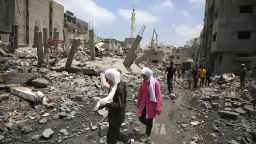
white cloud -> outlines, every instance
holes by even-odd
[[[140,11],[136,10],[135,13],[135,23],[139,25],[149,25],[155,23],[158,19],[153,15],[149,13],[144,11]],[[125,20],[130,21],[132,11],[128,9],[119,9],[118,14],[119,15],[125,19]]]
[[[178,40],[179,42],[177,43],[183,43],[183,44],[187,41],[193,38],[199,37],[201,32],[203,28],[203,25],[190,26],[188,25],[179,25],[181,26],[177,26],[175,29],[176,34],[179,36],[179,40]]]
[[[111,12],[109,11],[105,8],[96,4],[93,0],[76,0],[75,2],[72,0],[55,0],[58,2],[63,5],[64,5],[66,11],[67,10],[73,12],[75,16],[88,22],[93,21],[94,26],[95,25],[112,24],[115,20],[115,15]]]
[[[192,17],[188,11],[184,10],[182,11],[182,15],[184,15],[189,21],[190,19],[191,21]]]
[[[157,10],[168,9],[169,9],[173,8],[173,4],[171,0],[161,0],[161,1],[153,6],[153,9]]]
[[[196,7],[200,7],[200,6],[205,4],[205,0],[190,0],[188,1]]]

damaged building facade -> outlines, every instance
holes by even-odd
[[[13,25],[17,25],[17,43],[19,47],[26,46],[30,46],[34,45],[35,32],[37,31],[41,31],[42,32],[44,28],[48,29],[48,32],[52,32],[54,28],[55,30],[60,32],[59,35],[61,39],[63,36],[62,29],[63,31],[63,23],[64,7],[56,2],[51,0],[21,0],[15,1],[13,0],[14,6],[15,7],[11,7],[8,11],[14,11],[15,15],[14,22],[8,24]],[[9,36],[10,35],[1,35],[2,39],[2,41],[7,42],[8,42]],[[1,5],[0,7],[4,6],[5,5]]]
[[[89,39],[89,36],[88,23],[76,17],[72,12],[68,11],[66,11],[64,15],[64,28],[66,29],[67,33],[67,40],[71,41],[71,40],[79,38],[84,44],[85,46]]]
[[[200,37],[201,43],[200,57],[199,60],[201,64],[205,64],[214,67],[217,71],[222,73],[231,72],[239,72],[240,64],[244,63],[249,68],[250,64],[256,60],[256,47],[255,49],[256,41],[256,0],[232,0],[234,1],[226,0],[206,0],[205,13],[204,23],[204,27]]]

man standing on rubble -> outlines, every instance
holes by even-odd
[[[245,67],[245,64],[241,64],[240,77],[240,86],[241,88],[245,86],[246,70],[247,71]]]
[[[175,72],[175,69],[173,67],[173,62],[170,62],[170,66],[168,67],[167,68],[165,74],[165,76],[167,72],[167,80],[168,90],[169,94],[172,92],[173,88],[172,84],[173,80],[173,76]]]

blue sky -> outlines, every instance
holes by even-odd
[[[135,4],[136,14],[135,28],[135,32],[137,35],[144,24],[146,27],[143,37],[142,46],[144,46],[150,42],[152,35],[153,29],[155,28],[159,36],[158,39],[160,43],[169,44],[177,46],[181,46],[185,44],[185,42],[193,38],[198,37],[203,27],[204,10],[205,4],[205,0],[55,0],[65,6],[65,10],[73,12],[75,16],[88,22],[93,21],[94,28],[96,33],[99,37],[106,38],[114,38],[123,41],[125,38],[130,36],[130,20],[133,4]]]

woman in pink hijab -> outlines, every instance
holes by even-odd
[[[139,119],[142,123],[146,125],[146,133],[141,139],[142,142],[150,141],[150,136],[153,125],[153,118],[154,118],[161,113],[162,95],[161,96],[160,86],[159,82],[155,79],[154,80],[152,69],[151,71],[148,67],[144,67],[141,73],[143,79],[141,83],[141,85],[139,89],[137,101],[138,112],[137,112]]]

